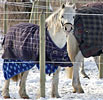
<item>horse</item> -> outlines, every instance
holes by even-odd
[[[93,4],[89,4],[84,6],[79,9],[76,10],[76,14],[74,20],[74,31],[69,33],[67,32],[68,34],[67,39],[68,37],[67,42],[67,48],[69,56],[72,62],[74,62],[73,65],[73,75],[72,79],[73,77],[72,85],[74,89],[74,93],[84,93],[84,91],[81,85],[79,77],[79,69],[81,62],[83,62],[84,57],[88,58],[89,57],[95,57],[96,61],[97,59],[96,57],[100,55],[102,52],[102,47],[103,43],[101,39],[103,34],[102,35],[102,31],[101,31],[103,27],[101,21],[102,23],[102,16],[97,15],[99,14],[103,14],[103,11],[101,10],[103,7],[103,3],[91,3]],[[69,26],[65,24],[65,27],[67,27]],[[80,14],[82,15],[79,15]],[[92,15],[89,15],[90,14]],[[91,23],[93,24],[90,24]],[[96,24],[97,23],[99,24]]]
[[[74,14],[72,14],[68,16],[67,13],[69,13],[74,12],[75,14],[75,9],[74,5],[63,4],[59,9],[54,12],[47,18],[45,22],[47,27],[47,29],[52,40],[57,47],[62,49],[65,45],[67,42],[67,35],[65,34],[64,28],[65,28],[65,30],[68,28],[64,27],[65,25],[66,24],[70,25],[69,26],[69,30],[67,31],[71,32],[73,28],[73,22]],[[5,98],[10,98],[9,89],[10,79],[14,79],[12,80],[17,81],[20,77],[20,83],[19,94],[21,98],[28,99],[29,97],[26,92],[26,81],[29,70],[25,71],[17,75],[12,77],[13,78],[9,78],[5,77],[7,78],[5,81],[4,86],[2,92],[2,96]],[[59,95],[58,90],[58,86],[59,76],[59,72],[60,68],[59,68],[53,73],[52,90],[52,94],[51,92],[52,97],[57,97],[57,98],[61,96]],[[18,31],[20,29],[22,32],[26,27],[26,26],[24,23],[23,25],[19,26],[21,25],[13,26],[16,27],[18,26]],[[7,53],[5,47],[7,43],[8,45],[8,41],[6,37],[5,39],[3,47],[4,45],[4,52]],[[8,55],[3,54],[3,59],[7,58],[9,57],[4,57]],[[11,34],[15,34],[15,37],[18,32],[16,31],[15,33],[11,32]],[[12,27],[11,30],[16,29],[17,29]],[[20,27],[23,26],[23,27],[21,30]],[[17,42],[13,42],[10,44],[15,43]],[[8,37],[6,33],[5,38],[6,36]],[[16,52],[16,49],[15,52],[17,53],[20,51]],[[29,22],[27,25],[30,24]],[[28,30],[27,31],[30,29],[28,27]],[[29,35],[29,32],[27,32],[28,33]],[[18,48],[20,47],[19,45]],[[66,21],[65,19],[66,17]],[[31,25],[32,27],[32,24]],[[25,38],[24,39],[25,41]]]

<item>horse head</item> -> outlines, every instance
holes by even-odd
[[[64,4],[57,10],[50,15],[46,20],[46,25],[49,31],[49,33],[52,39],[55,43],[55,45],[56,43],[58,47],[62,48],[66,42],[67,40],[67,38],[66,35],[67,37],[66,33],[70,32],[73,28],[74,21],[75,11],[75,5],[71,5],[66,3],[67,4]]]
[[[62,5],[62,10],[61,8],[59,19],[61,23],[61,26],[66,32],[67,33],[71,32],[73,29],[74,21],[74,17],[76,13],[76,8],[74,4],[70,5],[71,4],[67,3]]]
[[[57,10],[46,19],[46,23],[48,27],[49,28],[50,28],[54,26],[55,28],[55,33],[60,31],[60,29],[65,29],[67,32],[68,28],[69,30],[73,28],[74,21],[75,11],[75,5],[74,4],[70,5],[71,4],[68,3],[64,4]],[[70,27],[67,27],[68,26]]]

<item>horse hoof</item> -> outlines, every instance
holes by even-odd
[[[56,98],[60,98],[62,97],[58,95],[57,97],[56,95]]]
[[[9,96],[3,96],[4,99],[9,99],[11,97]]]
[[[73,93],[76,93],[75,89],[74,91],[73,89]]]
[[[20,96],[21,98],[26,99],[30,99],[28,95],[24,95],[26,96]]]
[[[31,99],[28,97],[22,97],[20,98],[27,99]]]
[[[59,95],[52,95],[52,98],[61,98],[61,96]]]
[[[84,92],[83,88],[82,90],[80,90],[76,93],[84,93]]]
[[[83,89],[78,91],[74,90],[73,89],[73,93],[84,93],[84,90]]]

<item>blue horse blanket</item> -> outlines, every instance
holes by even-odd
[[[8,32],[5,36],[4,45],[4,52],[2,56],[3,60],[4,58],[3,70],[5,79],[8,79],[22,72],[26,71],[30,69],[35,65],[39,68],[39,34],[39,27],[40,26],[29,23],[20,23],[10,28]],[[49,74],[50,74],[56,70],[58,66],[67,67],[71,67],[72,65],[72,64],[69,58],[67,51],[67,44],[62,48],[58,48],[52,40],[46,27],[46,45],[46,73]],[[54,62],[48,64],[47,62]]]

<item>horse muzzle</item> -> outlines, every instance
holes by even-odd
[[[63,28],[67,35],[69,35],[69,33],[73,31],[74,28],[72,24],[70,23],[65,23],[63,26]]]

